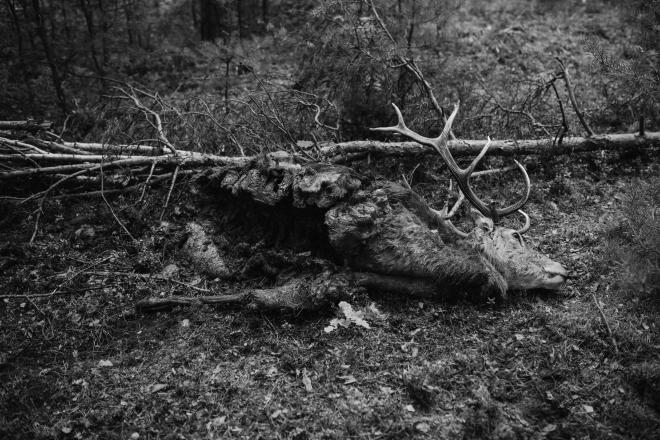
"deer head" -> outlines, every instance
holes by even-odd
[[[473,208],[470,213],[475,226],[463,239],[464,244],[475,250],[485,257],[502,275],[506,281],[509,289],[516,290],[541,289],[550,290],[557,290],[563,285],[568,275],[566,268],[530,247],[526,244],[523,235],[530,226],[529,218],[524,212],[518,211],[526,217],[525,227],[517,230],[494,225],[492,219],[486,217]]]
[[[479,162],[487,152],[490,145],[490,139],[468,167],[463,169],[458,166],[447,146],[447,141],[453,121],[458,111],[458,103],[454,108],[441,134],[436,138],[427,138],[411,130],[406,126],[401,113],[397,106],[393,104],[398,120],[396,126],[373,128],[374,131],[397,133],[421,144],[434,148],[446,163],[459,188],[459,197],[452,209],[448,210],[447,205],[440,211],[432,210],[438,224],[455,237],[455,241],[461,246],[467,247],[477,252],[490,262],[506,281],[508,289],[519,290],[536,289],[557,290],[563,285],[568,275],[566,269],[560,264],[526,245],[522,235],[530,228],[529,216],[520,210],[527,201],[530,190],[530,181],[525,169],[519,162],[514,161],[523,178],[525,187],[523,196],[516,202],[503,208],[498,208],[493,204],[487,204],[480,199],[471,187],[469,180]],[[453,226],[451,219],[466,198],[472,206],[471,216],[475,226],[468,234]],[[525,217],[525,226],[516,230],[495,225],[501,218],[518,212]]]

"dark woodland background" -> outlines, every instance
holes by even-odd
[[[0,29],[1,85],[0,119],[47,119],[63,125],[70,138],[128,142],[141,127],[124,99],[116,99],[116,87],[126,83],[152,91],[165,100],[166,128],[182,148],[235,150],[236,143],[251,151],[295,139],[358,139],[368,137],[367,128],[392,118],[389,103],[394,101],[422,132],[438,131],[438,120],[421,86],[410,71],[400,66],[399,55],[415,60],[444,107],[460,99],[462,106],[457,129],[463,138],[532,138],[554,135],[562,120],[554,95],[546,84],[556,69],[555,56],[567,63],[586,114],[597,132],[632,131],[641,116],[652,123],[658,121],[658,46],[660,42],[657,2],[640,0],[630,2],[545,0],[523,1],[385,1],[377,3],[382,17],[397,44],[388,39],[364,2],[264,1],[26,1],[5,0]],[[339,131],[326,130],[314,124],[314,104],[320,106],[323,122]],[[272,113],[281,116],[285,129],[269,122]]]

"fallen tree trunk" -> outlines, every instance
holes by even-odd
[[[39,122],[32,121],[26,120],[28,121],[0,121],[0,130],[17,130],[33,132],[37,132],[49,130],[52,128],[52,122]]]
[[[522,140],[492,140],[488,152],[489,156],[497,155],[502,156],[529,155],[548,153],[554,155],[559,155],[602,150],[613,150],[646,147],[660,147],[660,132],[646,132],[642,137],[637,133],[595,135],[591,137],[565,137],[560,144],[556,145],[554,139]],[[435,149],[413,142],[386,142],[366,140],[367,141],[352,141],[334,144],[324,143],[320,145],[320,151],[328,158],[331,163],[340,163],[363,158],[370,154],[372,158],[381,157],[389,157],[437,155]],[[448,145],[453,156],[476,156],[486,144],[487,140],[449,140]],[[309,147],[312,143],[300,142],[300,147]]]

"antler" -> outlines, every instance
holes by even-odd
[[[429,138],[421,135],[411,130],[406,126],[400,110],[396,105],[392,103],[398,119],[397,126],[371,128],[372,131],[395,133],[401,134],[418,143],[434,148],[444,160],[462,192],[472,205],[484,215],[489,217],[496,221],[500,218],[511,214],[523,207],[529,197],[530,189],[530,181],[525,169],[518,161],[514,161],[523,176],[525,184],[525,192],[523,197],[516,202],[504,208],[498,209],[483,202],[475,193],[470,186],[469,179],[479,162],[487,152],[490,145],[490,139],[468,167],[464,169],[460,168],[454,159],[447,145],[447,139],[454,119],[460,106],[456,104],[441,133],[437,138]]]

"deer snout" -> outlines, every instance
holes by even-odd
[[[559,263],[553,261],[553,262],[549,263],[544,266],[544,269],[548,274],[559,275],[565,278],[568,277],[568,271]]]
[[[555,288],[557,289],[563,285],[565,281],[568,277],[568,272],[560,263],[554,262],[550,262],[544,266],[544,270],[548,277],[547,283],[549,288]]]

